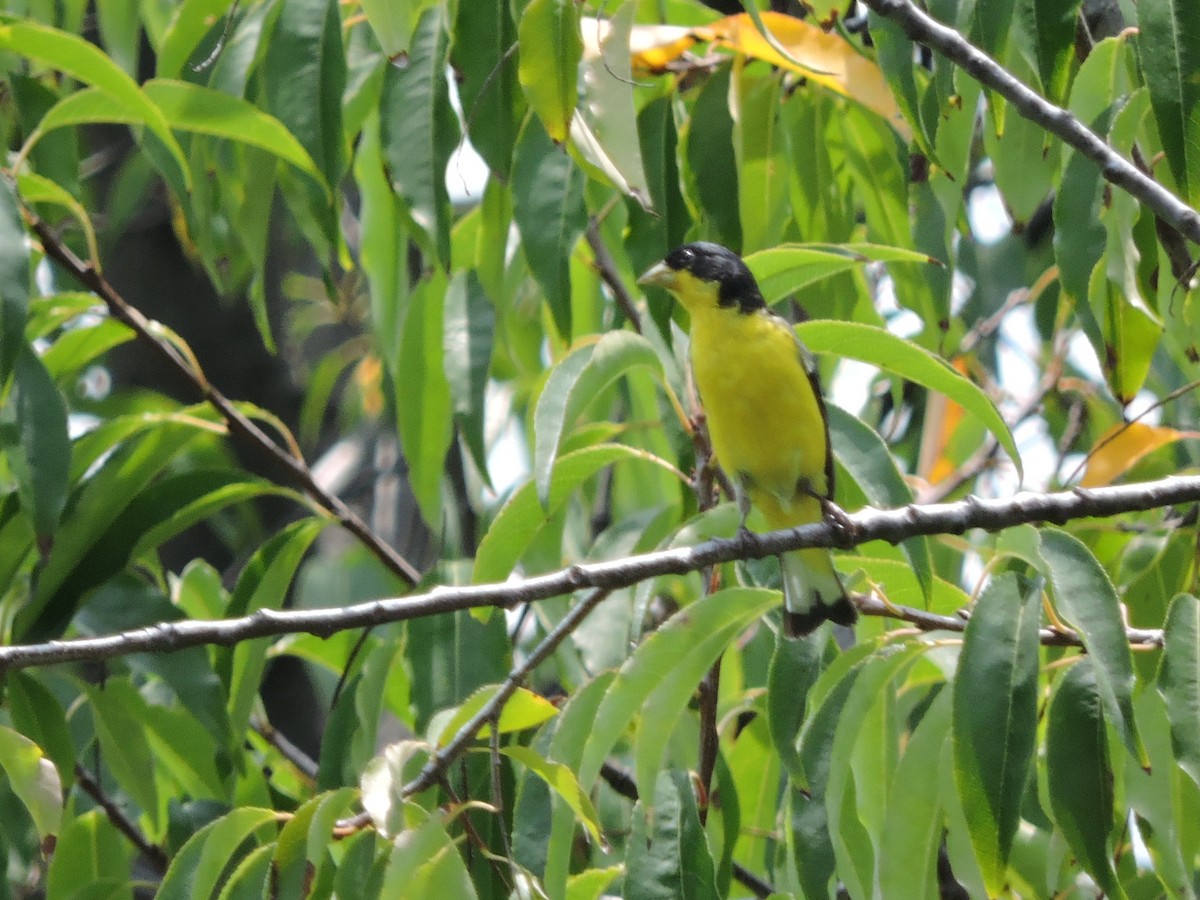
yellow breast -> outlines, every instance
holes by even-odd
[[[825,494],[826,436],[819,404],[792,329],[780,318],[764,313],[741,314],[733,310],[720,308],[693,314],[691,329],[691,356],[696,382],[703,403],[714,450],[722,467],[734,477],[748,476],[758,490],[773,495],[785,507],[792,505],[798,479],[807,478],[815,491]]]

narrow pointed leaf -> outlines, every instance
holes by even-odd
[[[633,831],[628,842],[624,896],[632,900],[714,900],[718,897],[713,860],[700,822],[691,779],[685,771],[673,770],[657,776],[652,803],[639,802],[632,813]]]
[[[1122,898],[1126,896],[1113,868],[1111,838],[1114,820],[1113,774],[1111,769],[1104,706],[1096,666],[1088,655],[1079,659],[1061,678],[1049,707],[1046,735],[1046,761],[1051,809],[1055,820],[1082,866],[1092,875],[1108,896]]]
[[[578,67],[582,54],[579,7],[573,0],[532,0],[525,8],[518,25],[519,58],[518,77],[527,97],[553,142],[560,145],[565,143],[577,102]]]
[[[928,351],[879,327],[852,322],[810,321],[797,326],[796,330],[805,344],[815,353],[825,353],[869,363],[885,371],[942,393],[959,404],[995,437],[1021,473],[1020,455],[1010,430],[992,402],[980,388]]]
[[[1022,804],[1035,750],[1037,724],[1040,591],[1030,589],[1023,598],[1015,574],[1006,574],[993,579],[979,598],[967,627],[954,686],[954,711],[953,720],[955,779],[976,854],[989,892],[998,895],[1003,889],[1008,858],[1020,820]]]
[[[1165,700],[1171,728],[1171,742],[1178,765],[1200,786],[1200,602],[1194,596],[1184,594],[1176,597],[1169,607],[1164,630],[1165,648],[1158,678],[1158,688]]]
[[[1138,733],[1132,705],[1134,677],[1131,655],[1118,599],[1112,583],[1094,555],[1075,537],[1056,529],[1045,529],[1040,532],[1041,554],[1046,563],[1058,611],[1065,620],[1078,630],[1094,667],[1093,678],[1103,700],[1106,714],[1122,738],[1131,755],[1144,767],[1148,761]]]

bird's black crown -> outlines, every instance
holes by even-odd
[[[709,242],[693,242],[673,249],[665,258],[666,265],[675,271],[687,271],[702,281],[715,282],[719,285],[718,302],[721,307],[737,307],[740,312],[747,313],[766,307],[765,302],[753,275],[739,256],[723,246]]]

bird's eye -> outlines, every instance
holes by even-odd
[[[685,247],[678,250],[677,259],[681,268],[689,266],[695,260],[695,252],[690,248]]]

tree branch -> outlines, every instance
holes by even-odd
[[[455,587],[441,586],[422,594],[377,600],[340,608],[279,611],[263,609],[249,616],[224,620],[185,620],[163,623],[106,636],[0,647],[0,672],[67,662],[108,659],[138,652],[167,652],[200,645],[231,646],[249,639],[304,632],[325,638],[339,631],[480,607],[508,608],[588,588],[614,590],[657,576],[687,573],[733,560],[762,558],[804,547],[836,547],[844,550],[875,539],[895,543],[916,535],[959,534],[974,528],[995,531],[1023,524],[1048,522],[1060,525],[1075,519],[1104,517],[1200,501],[1200,476],[1176,476],[1144,483],[1050,493],[1021,492],[1007,499],[984,500],[972,497],[953,503],[913,505],[891,510],[867,508],[846,516],[835,528],[825,521],[759,535],[749,534],[609,561],[571,566],[552,573],[509,582]],[[876,610],[868,603],[863,610],[872,615]]]
[[[339,498],[321,487],[302,458],[281,446],[207,380],[181,352],[177,347],[157,333],[151,322],[138,309],[127,302],[92,264],[78,257],[43,220],[27,209],[30,226],[40,239],[46,255],[58,263],[103,301],[113,317],[128,327],[191,385],[224,419],[231,434],[263,452],[287,473],[288,477],[370,550],[387,568],[411,585],[419,583],[422,573],[377,534]]]
[[[1118,154],[1101,138],[1068,111],[1051,103],[1017,79],[995,60],[968,42],[959,34],[918,9],[910,0],[863,0],[873,12],[895,21],[911,40],[926,45],[961,67],[979,82],[1007,99],[1024,117],[1046,129],[1099,166],[1105,179],[1126,191],[1156,213],[1158,217],[1195,243],[1200,244],[1200,215],[1163,186],[1138,170],[1135,165]]]
[[[164,850],[151,842],[103,789],[87,770],[77,763],[75,769],[76,782],[82,790],[90,796],[103,811],[115,828],[123,834],[136,848],[149,865],[161,874],[166,872],[170,861]]]

